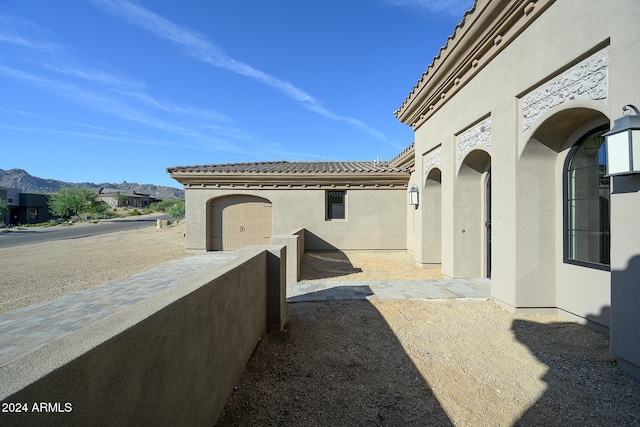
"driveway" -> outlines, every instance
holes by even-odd
[[[171,219],[167,214],[156,213],[156,214],[143,215],[135,217],[120,218],[107,220],[101,220],[96,223],[87,222],[81,223],[77,223],[71,226],[39,227],[30,227],[21,229],[13,228],[5,232],[0,232],[0,247],[7,247],[58,240],[72,239],[102,234],[135,229],[144,227],[155,226],[158,219]]]

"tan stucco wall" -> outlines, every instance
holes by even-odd
[[[29,413],[3,414],[3,425],[168,425],[214,425],[259,339],[266,332],[268,316],[272,327],[280,328],[277,323],[287,318],[284,312],[284,265],[275,258],[286,256],[284,246],[269,246],[245,251],[226,263],[185,279],[182,283],[103,319],[89,324],[80,330],[50,342],[46,346],[0,367],[0,399],[7,402],[60,402],[63,411],[67,402],[71,404],[71,411],[60,413]],[[278,283],[268,281],[268,276],[277,277]],[[276,270],[267,271],[272,263]]]
[[[640,2],[624,1],[592,0],[586,8],[569,0],[557,0],[470,80],[452,96],[444,95],[446,102],[415,130],[416,169],[410,182],[422,183],[421,192],[425,193],[425,156],[438,146],[442,153],[428,168],[438,167],[442,170],[441,199],[442,234],[441,240],[442,272],[451,277],[486,275],[483,249],[484,223],[481,179],[465,179],[474,174],[463,166],[474,149],[490,154],[492,184],[492,296],[513,309],[557,307],[566,312],[608,326],[607,309],[610,303],[610,276],[608,272],[563,263],[563,227],[562,170],[569,148],[586,131],[620,116],[622,104],[640,103],[640,87],[632,82],[640,81],[640,58],[634,45],[639,35],[636,19],[640,14]],[[523,131],[522,104],[524,97],[571,70],[597,52],[606,56],[608,89],[605,99],[567,99],[540,115],[527,131]],[[425,199],[415,214],[419,216],[415,235],[408,231],[408,240],[418,263],[429,263],[426,234],[430,218]],[[481,144],[466,149],[459,160],[455,137],[490,116],[491,121],[490,146]],[[542,143],[530,142],[531,138],[539,139]]]
[[[327,249],[332,247],[340,249],[376,249],[403,250],[407,248],[406,238],[407,192],[406,188],[382,189],[377,188],[365,189],[336,187],[335,189],[347,191],[346,210],[346,220],[325,220],[325,189],[299,189],[286,187],[282,189],[243,190],[239,189],[188,188],[185,193],[187,226],[186,235],[186,246],[188,251],[200,251],[207,250],[207,213],[207,204],[215,198],[239,194],[256,196],[269,200],[272,204],[273,234],[277,235],[290,233],[300,228],[306,229],[305,249]]]

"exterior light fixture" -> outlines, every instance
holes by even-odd
[[[413,185],[409,191],[408,193],[409,197],[409,205],[412,205],[417,209],[419,202],[419,191],[417,187],[418,186]]]
[[[603,135],[606,139],[607,165],[607,175],[611,176],[638,173],[640,173],[640,112],[634,105],[626,105],[622,108],[623,116],[615,120],[613,128],[608,132]],[[624,114],[625,112],[629,112],[629,114]]]

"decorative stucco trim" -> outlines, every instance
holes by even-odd
[[[491,147],[491,117],[489,117],[461,133],[456,137],[457,151],[457,159],[460,160],[465,152],[478,145],[483,145],[487,147]]]
[[[430,151],[424,155],[424,172],[426,176],[430,170],[434,167],[440,168],[442,164],[442,147],[438,146]]]
[[[349,174],[345,173],[339,174],[271,174],[257,173],[235,174],[196,173],[190,172],[183,173],[173,172],[171,176],[186,187],[184,189],[193,188],[294,188],[300,189],[309,188],[326,188],[334,186],[369,187],[378,187],[395,188],[406,186],[410,176],[409,172],[366,174]]]
[[[584,60],[564,73],[524,96],[522,100],[522,132],[526,132],[543,114],[568,100],[588,99],[595,100],[605,100],[608,96],[608,59],[606,51],[601,51]]]
[[[354,184],[334,183],[330,184],[326,183],[322,184],[292,184],[288,183],[262,184],[231,184],[209,183],[198,183],[194,182],[185,184],[184,185],[185,190],[226,190],[231,189],[240,191],[247,190],[313,190],[342,189],[361,190],[374,188],[377,190],[397,190],[409,188],[407,183],[364,183]]]

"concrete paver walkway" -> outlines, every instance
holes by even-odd
[[[490,279],[441,279],[439,280],[425,280],[411,281],[405,280],[383,281],[319,281],[294,283],[287,286],[287,302],[351,300],[430,299],[467,299],[471,298],[488,299],[490,295]]]
[[[236,256],[235,250],[228,252],[214,252],[183,259],[143,272],[115,280],[52,300],[6,313],[0,315],[0,366],[20,355],[26,354],[44,346],[48,342],[83,328],[89,322],[105,318],[126,307],[134,305],[156,293],[177,285],[190,275],[196,274]]]

